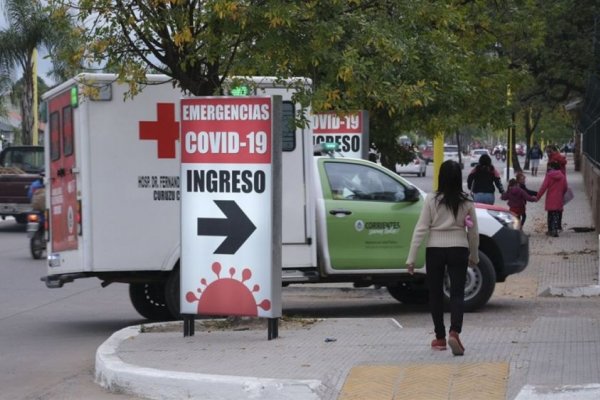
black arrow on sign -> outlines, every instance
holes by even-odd
[[[198,236],[226,236],[226,238],[214,252],[213,254],[235,254],[238,250],[256,229],[255,225],[252,222],[237,204],[235,201],[217,200],[213,200],[227,218],[197,218],[197,232]]]

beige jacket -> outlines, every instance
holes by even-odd
[[[474,203],[470,201],[464,202],[459,209],[456,219],[451,210],[445,206],[440,204],[436,199],[436,193],[432,192],[426,196],[424,205],[413,233],[410,249],[406,263],[410,264],[414,263],[418,249],[424,237],[428,234],[427,247],[467,247],[470,252],[469,259],[478,264],[479,260],[478,252],[479,240],[478,227]],[[470,215],[473,225],[472,227],[467,229],[465,225],[465,216]]]

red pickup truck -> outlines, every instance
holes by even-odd
[[[28,196],[28,190],[32,182],[39,178],[44,171],[44,146],[11,146],[4,149],[0,152],[0,216],[3,220],[8,216],[13,216],[18,223],[26,223],[27,213],[31,212],[31,207],[30,200]]]

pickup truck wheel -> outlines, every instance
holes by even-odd
[[[419,285],[409,282],[403,282],[396,284],[387,286],[387,290],[393,298],[399,301],[404,304],[411,305],[415,305],[426,304],[428,301],[428,291],[424,285]]]
[[[170,273],[165,286],[165,297],[167,308],[168,308],[172,318],[177,320],[182,319],[180,312],[180,275],[179,268],[177,265]]]
[[[165,283],[130,283],[129,288],[129,293],[132,304],[137,312],[144,317],[150,320],[161,321],[172,320],[173,318],[166,304],[165,293]]]
[[[480,308],[486,304],[494,292],[496,280],[496,274],[492,263],[488,257],[479,250],[479,263],[477,267],[468,267],[465,285],[464,312],[471,312]],[[447,273],[444,280],[444,299],[447,305],[449,304],[450,294],[450,281]]]

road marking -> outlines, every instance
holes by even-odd
[[[463,364],[414,364],[392,365],[366,365],[356,366],[351,369],[337,400],[399,400],[403,399],[420,400],[460,400],[464,399],[475,400],[504,400],[506,396],[506,388],[509,371],[508,363],[467,363]]]

